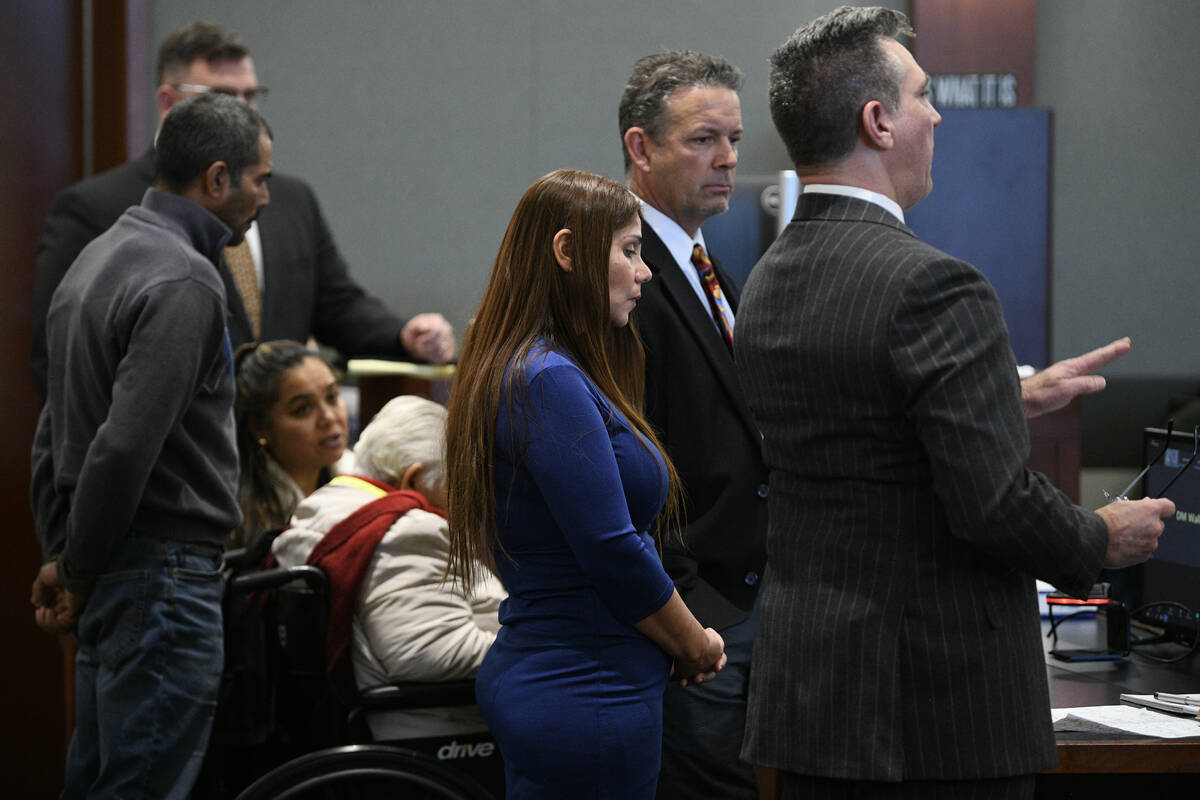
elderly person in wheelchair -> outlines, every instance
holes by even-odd
[[[400,396],[386,404],[363,431],[354,449],[356,474],[338,476],[302,501],[294,513],[290,526],[275,539],[272,549],[279,566],[314,564],[325,570],[330,580],[330,649],[333,657],[349,656],[357,689],[404,681],[438,682],[473,677],[498,631],[497,610],[505,591],[486,568],[476,571],[484,576],[467,594],[447,572],[449,542],[444,514],[446,478],[443,463],[446,410],[438,404],[413,396]],[[485,730],[476,706],[386,712],[367,717],[376,741]]]

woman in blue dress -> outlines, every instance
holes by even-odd
[[[501,629],[477,676],[477,700],[505,759],[508,798],[652,798],[660,765],[662,696],[668,677],[696,683],[712,678],[725,663],[721,638],[692,617],[662,567],[652,525],[666,502],[668,522],[678,502],[673,470],[640,411],[644,354],[628,318],[650,273],[640,257],[641,229],[638,201],[623,185],[586,172],[559,170],[536,181],[523,196],[505,234],[484,298],[465,339],[449,409],[447,447],[452,571],[470,586],[477,557],[492,565],[510,594],[500,608]]]

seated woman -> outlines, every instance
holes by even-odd
[[[235,413],[240,464],[238,498],[243,514],[243,524],[231,535],[229,547],[243,547],[260,532],[285,526],[297,504],[329,478],[329,468],[342,457],[347,445],[348,429],[347,413],[331,366],[317,353],[294,341],[281,340],[243,345],[235,355],[236,373]]]
[[[445,580],[449,559],[449,541],[444,514],[446,483],[443,456],[446,410],[438,404],[413,396],[400,396],[386,404],[363,431],[354,450],[357,475],[340,475],[298,504],[289,527],[274,541],[273,552],[281,567],[315,562],[314,551],[330,531],[368,504],[391,493],[415,493],[409,510],[396,517],[382,534],[364,571],[355,600],[349,650],[358,689],[397,681],[445,681],[473,677],[498,631],[497,609],[505,594],[498,581],[483,567],[476,571],[480,578],[467,593],[459,581]],[[393,729],[403,726],[405,738],[413,736],[412,726],[419,723],[424,736],[484,729],[477,707],[466,710],[437,709],[369,720],[377,740],[398,738]],[[338,591],[339,581],[331,575],[333,593]]]

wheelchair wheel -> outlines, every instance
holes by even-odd
[[[324,749],[298,757],[272,770],[239,794],[237,800],[311,800],[331,798],[367,798],[402,797],[414,800],[494,800],[493,796],[472,779],[448,768],[426,755],[401,748],[382,745],[350,745]]]

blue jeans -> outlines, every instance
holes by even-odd
[[[137,536],[121,543],[96,583],[77,626],[76,691],[76,728],[68,751],[63,798],[187,798],[205,754],[213,720],[223,663],[221,548],[217,545],[194,545]]]

